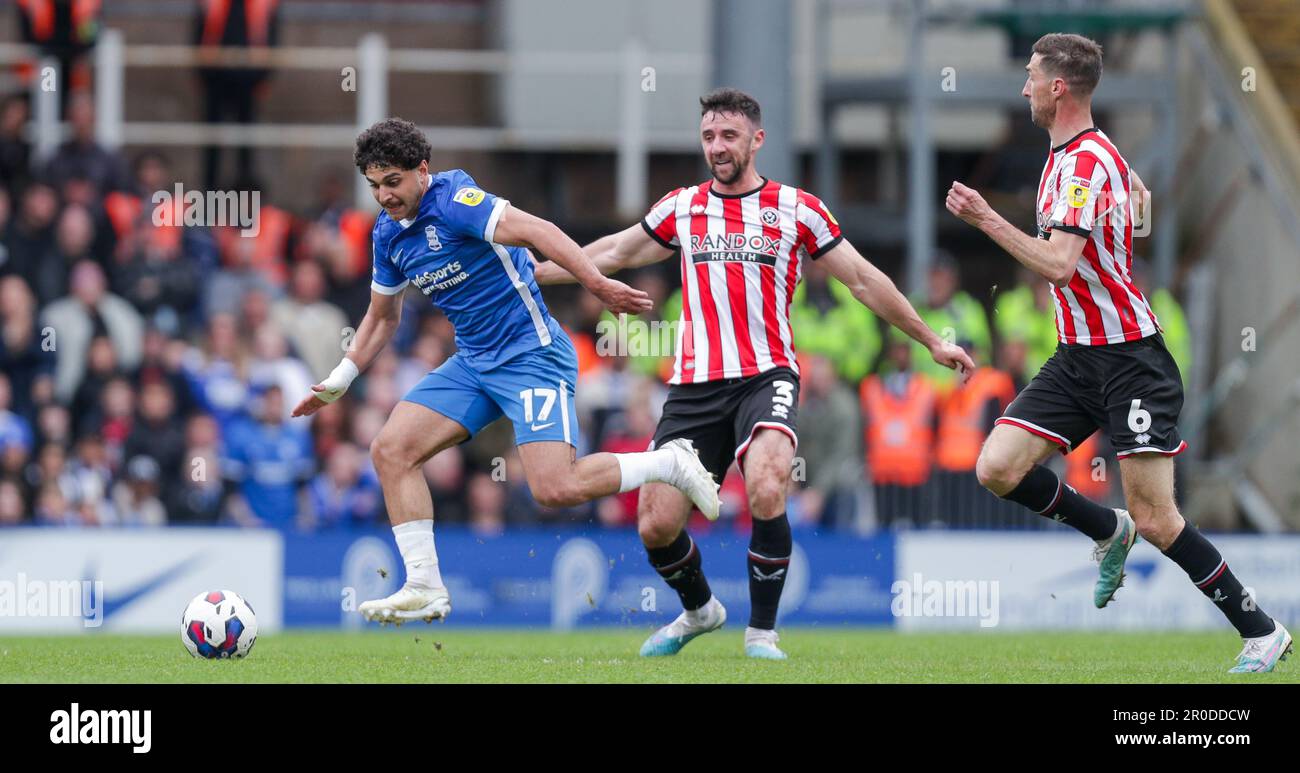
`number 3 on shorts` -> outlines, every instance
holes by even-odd
[[[772,397],[773,405],[772,413],[776,416],[789,419],[789,408],[794,405],[794,384],[785,380],[777,380],[772,382],[775,393]]]
[[[1151,426],[1152,420],[1151,414],[1147,411],[1141,408],[1141,399],[1135,399],[1131,401],[1130,408],[1127,418],[1127,422],[1129,429],[1136,433],[1143,433]]]

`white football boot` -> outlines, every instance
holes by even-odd
[[[747,627],[745,633],[745,654],[751,658],[773,660],[786,660],[788,656],[777,646],[779,637],[775,630],[759,629]]]
[[[1270,672],[1293,651],[1293,641],[1291,635],[1281,624],[1274,621],[1276,627],[1272,633],[1256,638],[1243,639],[1243,649],[1237,657],[1237,664],[1228,673]]]
[[[436,619],[445,620],[451,610],[449,595],[445,587],[433,588],[423,588],[405,585],[387,598],[363,602],[358,608],[365,620],[385,624],[392,623],[399,626],[408,621],[422,620],[428,623]]]
[[[716,597],[711,597],[706,605],[693,613],[685,611],[672,622],[660,628],[642,644],[639,655],[643,657],[675,656],[685,645],[698,636],[720,628],[726,623],[726,610]]]
[[[672,479],[664,481],[684,492],[709,521],[718,519],[720,509],[719,488],[712,475],[703,465],[691,441],[684,438],[678,438],[663,444],[662,448],[672,451],[675,461]]]

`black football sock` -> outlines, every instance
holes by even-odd
[[[770,630],[775,628],[777,612],[787,573],[792,549],[792,535],[787,515],[783,513],[775,518],[767,520],[754,518],[747,560],[751,601],[750,627]]]
[[[1229,568],[1219,552],[1196,528],[1188,523],[1164,554],[1182,568],[1200,591],[1216,605],[1243,638],[1263,636],[1274,632],[1274,621],[1259,609]]]
[[[684,609],[690,611],[698,609],[708,602],[712,595],[710,588],[702,570],[702,559],[699,550],[684,529],[673,542],[667,546],[656,548],[646,547],[651,564],[670,587],[678,593]]]
[[[1020,504],[1039,514],[1070,526],[1095,540],[1105,540],[1113,536],[1118,526],[1117,515],[1114,510],[1091,501],[1063,482],[1049,468],[1036,464],[1014,489],[1002,497]]]

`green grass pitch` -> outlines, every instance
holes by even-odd
[[[356,633],[297,631],[262,636],[246,660],[210,662],[189,657],[177,636],[88,635],[75,637],[0,637],[0,682],[365,683],[607,683],[827,682],[832,683],[922,682],[999,683],[1300,682],[1300,661],[1291,658],[1271,674],[1227,675],[1240,644],[1232,633],[911,633],[855,628],[793,628],[782,631],[781,645],[792,657],[786,662],[756,662],[743,657],[741,630],[726,630],[700,637],[674,658],[642,659],[636,653],[648,629],[602,629],[560,634],[542,631],[468,629],[436,624]]]

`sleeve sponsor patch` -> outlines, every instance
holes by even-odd
[[[485,193],[480,189],[472,187],[465,187],[458,190],[454,196],[453,201],[472,207],[479,205],[485,199]]]
[[[820,208],[832,224],[839,226],[839,223],[827,207],[824,202],[819,201]]]
[[[1072,177],[1067,180],[1065,187],[1066,196],[1069,206],[1073,208],[1081,208],[1086,205],[1090,196],[1090,192],[1091,180],[1081,177]]]

